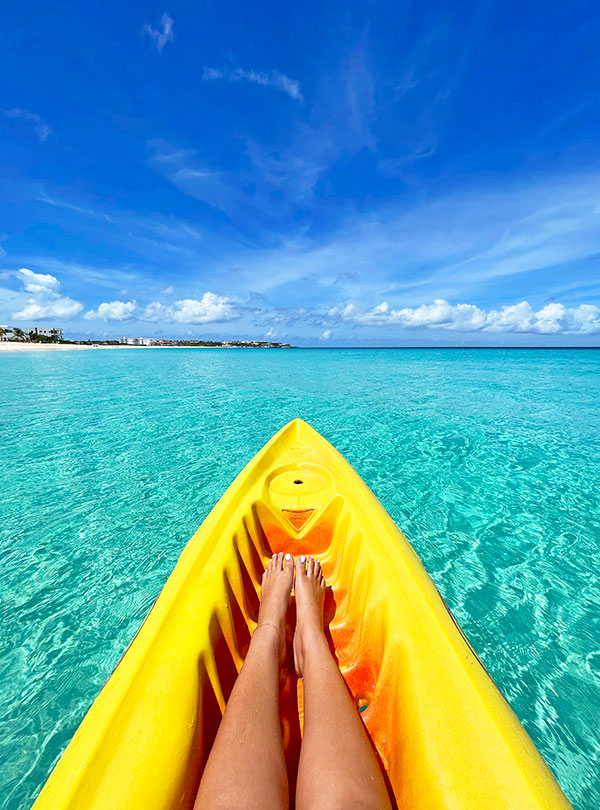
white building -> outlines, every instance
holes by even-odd
[[[136,338],[126,337],[122,337],[119,339],[119,343],[124,345],[145,346],[150,346],[155,344],[154,339],[140,337]]]
[[[42,328],[34,327],[31,331],[35,334],[52,338],[56,338],[58,340],[63,340],[63,330],[59,328]]]
[[[17,327],[2,325],[0,328],[2,329],[2,333],[0,336],[0,340],[7,341],[16,341],[27,342],[31,340],[28,332]],[[19,330],[19,335],[17,335],[17,330]]]

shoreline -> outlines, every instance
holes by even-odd
[[[86,350],[98,349],[119,350],[174,349],[211,349],[234,348],[236,347],[202,346],[147,346],[125,345],[81,344],[58,344],[0,341],[0,352],[53,351]]]
[[[24,343],[5,341],[0,341],[0,353],[44,352],[99,349],[135,349],[154,350],[193,349],[212,350],[254,348],[285,348],[283,347],[259,347],[225,346],[152,346],[85,344],[56,344]],[[491,351],[498,350],[518,350],[522,351],[539,350],[591,350],[600,351],[600,345],[582,346],[499,346],[320,346],[290,347],[288,348],[300,348],[318,351],[337,349],[360,350],[450,350],[454,351],[471,350]]]

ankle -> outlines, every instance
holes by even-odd
[[[323,628],[315,623],[308,623],[297,626],[296,633],[300,642],[304,648],[311,649],[314,647],[324,646],[328,647]]]
[[[262,647],[268,647],[270,646],[279,647],[281,640],[281,631],[275,626],[277,625],[267,622],[259,622],[254,631],[251,638],[251,644],[258,645]]]

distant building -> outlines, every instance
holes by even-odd
[[[35,335],[46,336],[44,337],[54,338],[58,340],[63,340],[63,330],[59,328],[41,328],[35,327],[31,330]]]
[[[148,346],[155,345],[155,340],[150,338],[146,338],[140,337],[136,338],[126,337],[122,337],[119,339],[119,343],[125,345],[144,346]]]
[[[0,335],[0,339],[4,341],[15,341],[26,342],[30,341],[30,337],[28,333],[18,327],[16,327],[5,325],[0,326],[2,330],[2,334]]]

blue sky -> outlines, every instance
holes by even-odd
[[[71,337],[131,335],[279,339],[302,345],[596,345],[600,344],[600,8],[595,2],[275,3],[47,3],[10,0],[4,12],[0,61],[0,324],[62,326]]]

